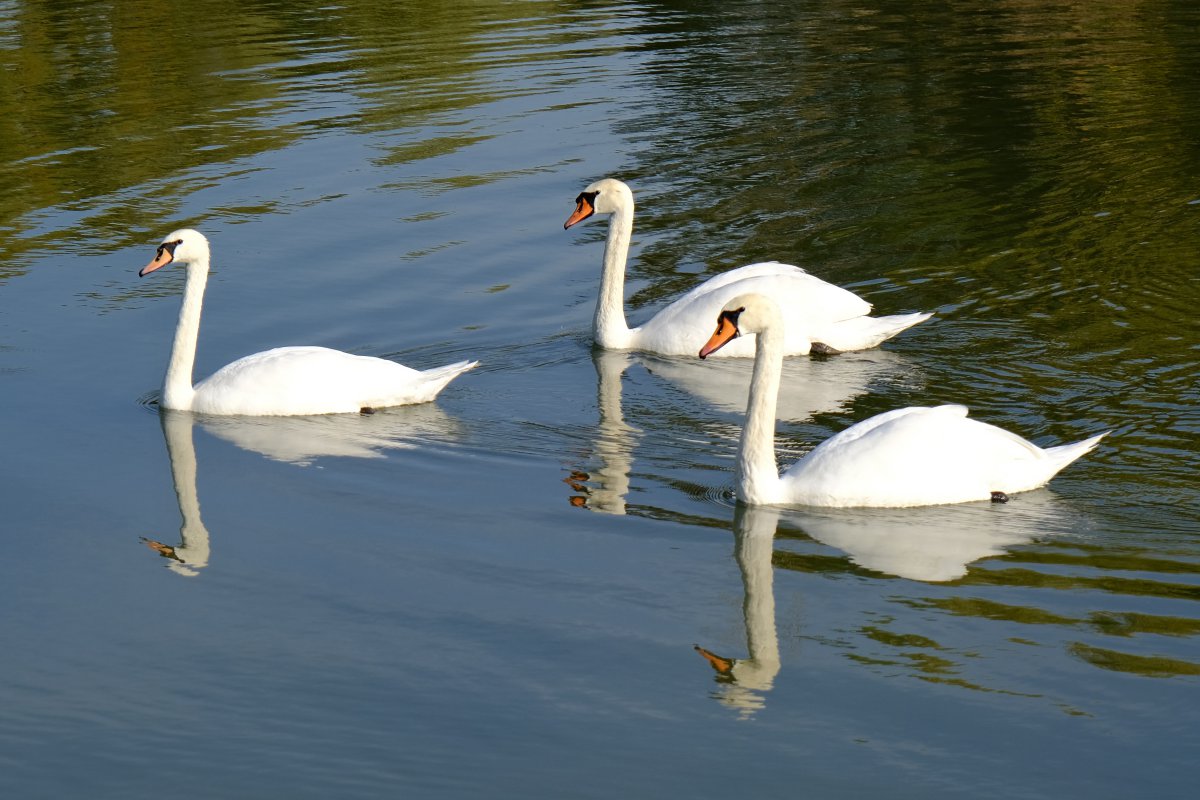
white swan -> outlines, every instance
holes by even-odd
[[[689,291],[638,328],[629,329],[623,310],[623,285],[633,222],[634,202],[631,190],[621,181],[607,177],[590,185],[576,198],[576,209],[563,225],[566,229],[594,214],[611,214],[609,231],[604,253],[601,283],[593,323],[593,335],[597,344],[607,349],[648,351],[665,355],[692,355],[696,349],[696,332],[706,327],[729,299],[742,293],[757,292],[776,298],[787,311],[787,326],[784,341],[786,355],[804,355],[815,349],[824,353],[867,349],[932,316],[925,313],[870,318],[871,304],[849,291],[812,276],[799,267],[773,262],[752,264],[717,275]],[[721,356],[754,356],[752,342],[735,342],[721,351]]]
[[[478,362],[464,361],[425,371],[418,371],[384,359],[354,355],[322,347],[298,346],[277,348],[246,356],[225,366],[193,387],[192,376],[202,305],[210,259],[208,240],[196,230],[182,229],[170,233],[158,247],[155,258],[138,273],[142,277],[174,261],[186,264],[187,278],[177,328],[160,401],[164,408],[225,415],[302,415],[355,412],[366,409],[431,401],[454,377],[476,366]]]
[[[1104,434],[1071,444],[1043,449],[1006,430],[970,419],[965,406],[911,407],[885,412],[858,423],[827,440],[779,475],[774,452],[775,409],[783,361],[783,320],[777,303],[763,295],[749,294],[732,299],[720,312],[716,331],[699,353],[703,359],[743,333],[757,334],[755,359],[745,422],[737,456],[737,496],[747,504],[858,507],[892,507],[932,505],[991,499],[1003,500],[1007,494],[1041,487],[1063,468],[1095,447]]]

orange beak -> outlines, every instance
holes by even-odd
[[[564,224],[564,229],[568,229],[575,224],[587,218],[593,214],[595,210],[590,198],[582,193],[577,199],[576,209]]]
[[[143,277],[148,274],[170,263],[173,259],[173,248],[169,248],[164,246],[160,246],[155,257],[152,261],[139,271],[139,277]]]
[[[733,660],[721,657],[695,644],[694,648],[700,655],[706,659],[715,671],[722,675],[731,675],[734,664]]]
[[[702,360],[719,349],[740,334],[736,324],[736,312],[723,311],[720,316],[716,330],[698,354]]]

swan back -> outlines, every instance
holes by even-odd
[[[828,439],[785,472],[781,479],[792,502],[829,506],[878,506],[895,507],[942,504],[988,499],[993,492],[1014,493],[1041,487],[1063,468],[1095,447],[1103,435],[1071,445],[1044,449],[1007,430],[968,417],[968,409],[960,404],[934,407],[909,407],[881,414],[857,424]]]
[[[305,415],[331,413],[357,413],[364,409],[419,403],[431,400],[454,378],[475,366],[478,362],[464,361],[424,371],[420,371],[386,359],[351,354],[323,347],[293,346],[272,349],[244,357],[222,368],[196,386],[193,410],[210,414],[277,415]]]

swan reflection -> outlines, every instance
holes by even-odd
[[[381,458],[387,449],[411,449],[428,440],[454,438],[458,432],[459,422],[431,403],[382,409],[370,414],[338,414],[264,417],[199,415],[195,418],[206,431],[243,449],[261,454],[273,460],[304,466],[321,457]]]
[[[1024,493],[1019,500],[1005,505],[980,504],[902,509],[799,510],[738,504],[734,516],[735,556],[744,584],[743,610],[748,656],[744,658],[725,657],[696,644],[695,650],[716,670],[719,689],[713,695],[745,720],[761,710],[781,668],[773,587],[773,553],[776,530],[781,517],[817,541],[847,552],[851,561],[864,568],[914,580],[931,582],[952,581],[965,575],[970,564],[983,558],[1004,554],[1008,548],[1027,543],[1040,536],[1072,528],[1072,510],[1057,503],[1050,491]]]
[[[765,694],[770,691],[781,666],[775,617],[772,558],[774,538],[779,517],[779,510],[767,507],[751,507],[739,503],[734,516],[735,556],[743,580],[744,592],[743,611],[747,643],[748,657],[740,659],[720,656],[698,645],[694,648],[715,669],[720,687],[715,695],[721,703],[737,711],[742,719],[750,718],[765,705]]]
[[[159,412],[181,518],[180,544],[172,545],[142,536],[141,542],[168,560],[167,567],[180,575],[195,576],[208,565],[210,555],[210,536],[201,519],[197,488],[197,461],[192,430],[197,423],[216,437],[271,459],[303,466],[322,456],[380,458],[386,449],[413,448],[432,439],[451,439],[458,433],[458,422],[432,404],[382,409],[374,414],[347,414],[281,417],[249,417],[204,415],[160,408]]]
[[[201,519],[196,480],[197,476],[197,462],[193,439],[193,415],[189,412],[160,409],[160,418],[181,518],[180,544],[173,546],[142,537],[142,542],[169,560],[167,565],[173,572],[194,578],[208,564],[210,553],[210,536]]]
[[[1037,536],[1071,528],[1072,510],[1057,504],[1052,493],[1043,490],[1023,494],[1006,504],[971,504],[898,509],[842,509],[789,511],[786,517],[814,540],[846,552],[852,562],[863,568],[908,579],[930,582],[952,581],[965,576],[970,564],[983,558],[1005,554],[1007,548],[1031,542]]]
[[[857,397],[879,382],[909,380],[914,373],[905,356],[886,350],[843,353],[829,359],[793,358],[785,360],[778,400],[777,418],[802,423],[820,414],[842,411]],[[744,415],[754,362],[742,359],[673,359],[640,354],[640,359],[648,371],[664,378],[694,396],[723,411]]]
[[[575,469],[565,481],[578,493],[570,498],[572,505],[604,513],[622,515],[626,513],[626,499],[630,486],[630,474],[638,429],[626,423],[623,416],[621,379],[631,360],[628,352],[594,349],[592,356],[598,379],[597,395],[598,421],[592,451],[599,464],[592,470]]]

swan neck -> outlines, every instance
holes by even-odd
[[[630,203],[619,208],[611,215],[604,254],[600,288],[593,323],[593,335],[597,344],[607,349],[628,349],[631,337],[623,310],[625,272],[633,225],[633,207]]]
[[[194,395],[192,380],[203,299],[209,268],[207,256],[187,263],[185,288],[172,349],[164,381],[162,401],[163,408],[186,410],[191,408]]]
[[[783,362],[782,326],[771,326],[757,334],[755,361],[751,379],[747,412],[739,449],[737,468],[738,497],[747,503],[761,505],[778,503],[781,483],[775,456],[774,441],[777,401]]]

